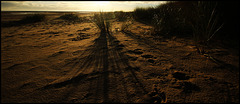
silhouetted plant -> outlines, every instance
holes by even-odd
[[[110,22],[110,18],[108,18],[106,13],[100,12],[98,14],[94,14],[93,19],[93,21],[100,30],[100,31],[104,33],[108,33],[109,34],[110,33],[110,29],[111,25]]]
[[[189,6],[188,7],[190,8],[182,7],[184,8],[184,12],[183,12],[188,24],[192,27],[193,35],[193,39],[200,53],[204,54],[205,52],[204,46],[205,47],[206,45],[207,47],[209,42],[218,31],[223,27],[223,23],[220,21],[219,20],[219,14],[217,10],[216,11],[217,5],[219,3],[212,1],[200,1],[196,2],[190,2]]]
[[[152,20],[152,18],[154,15],[154,13],[155,9],[153,7],[149,8],[144,8],[138,7],[134,10],[133,14],[133,18],[138,21],[143,23],[150,24]]]
[[[205,50],[200,48],[199,44],[206,46],[207,46],[209,42],[215,35],[223,26],[223,24],[219,19],[219,14],[217,10],[216,10],[218,2],[214,1],[180,1],[174,2],[176,1],[171,1],[161,5],[155,8],[149,7],[151,8],[136,8],[133,13],[134,15],[134,19],[140,22],[144,22],[153,26],[154,30],[153,35],[159,35],[161,34],[169,36],[174,35],[178,35],[189,34],[189,36],[192,36],[195,43],[201,52],[201,54]]]
[[[173,32],[177,30],[176,29],[180,27],[180,23],[181,21],[179,17],[180,13],[179,14],[180,10],[180,9],[174,6],[174,2],[169,2],[169,3],[161,5],[158,6],[153,14],[154,15],[152,21],[153,19],[152,23],[154,27],[154,30],[158,33],[164,34],[171,35],[170,33],[175,33]]]
[[[129,15],[128,13],[121,11],[116,11],[118,12],[114,12],[115,16],[115,18],[119,21],[126,21],[128,19]]]
[[[115,18],[115,16],[113,12],[105,12],[103,13],[105,20],[110,20]]]
[[[181,18],[181,8],[180,8],[175,5],[177,3],[170,1],[172,2],[168,2],[165,4],[160,5],[154,8],[153,7],[145,8],[136,8],[133,13],[134,19],[140,22],[151,25],[155,28],[154,29],[153,35],[160,35],[158,34],[165,35],[173,35],[171,34],[178,35],[182,35],[183,33],[182,29],[183,30],[185,31],[183,27],[187,27],[184,22],[183,18]]]

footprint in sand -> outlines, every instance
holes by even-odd
[[[174,83],[172,87],[178,89],[182,89],[182,93],[192,93],[192,91],[199,91],[201,90],[199,86],[195,84],[192,84],[194,83],[187,81],[191,78],[185,73],[180,71],[176,71],[178,72],[175,72],[172,74],[174,78],[178,79],[176,80],[180,80],[182,81],[178,81]]]
[[[10,38],[16,36],[14,35],[9,35],[11,36],[6,36],[2,38],[5,39]]]
[[[191,78],[185,74],[187,73],[179,72],[175,72],[171,75],[173,75],[173,77],[179,80],[187,80]]]
[[[112,42],[115,43],[117,44],[121,42],[117,40],[116,40]]]
[[[149,92],[143,96],[139,99],[138,99],[136,103],[166,103],[167,101],[167,97],[165,92],[160,89],[160,88],[155,85],[154,84],[152,91]]]
[[[131,50],[127,51],[130,53],[137,54],[143,54],[143,52],[139,50],[142,50],[140,49],[134,49],[136,50]]]
[[[68,36],[73,36],[73,34],[69,34]]]
[[[122,50],[124,46],[123,44],[119,44],[121,45],[117,45],[116,47],[118,50]]]
[[[129,60],[134,61],[135,61],[139,58],[137,57],[129,56],[127,55]]]
[[[156,61],[152,59],[149,59],[148,62],[153,63]]]
[[[143,55],[140,57],[149,58],[153,58],[153,56],[151,55]]]
[[[78,35],[81,35],[79,36],[86,34],[84,33],[78,33]]]
[[[167,76],[164,74],[153,73],[149,73],[148,76],[149,77],[156,78],[154,77],[163,76]]]
[[[192,93],[194,91],[200,91],[201,90],[199,86],[190,82],[178,82],[172,87],[178,89],[182,89],[182,93]]]
[[[32,34],[29,36],[33,36],[37,34]]]

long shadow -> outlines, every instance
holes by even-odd
[[[94,40],[94,44],[93,45],[88,48],[91,48],[87,51],[83,53],[86,54],[88,54],[88,56],[84,58],[80,57],[76,59],[74,59],[72,64],[66,63],[68,66],[72,66],[69,68],[74,68],[76,69],[67,74],[70,75],[69,79],[64,78],[56,80],[56,83],[52,83],[45,86],[39,89],[58,88],[63,87],[67,85],[74,85],[78,86],[87,81],[91,80],[91,76],[89,79],[89,75],[90,76],[98,75],[97,79],[96,94],[103,97],[104,102],[108,102],[108,88],[109,80],[108,75],[109,77],[108,64],[108,50],[106,34],[107,33],[101,32],[99,37],[98,38]],[[61,80],[62,81],[57,81],[57,80]],[[98,92],[101,91],[102,91],[102,93]],[[104,95],[99,95],[99,94],[103,94]]]
[[[108,75],[109,77],[108,64],[108,48],[106,35],[108,35],[104,32],[101,32],[101,34],[99,38],[97,39],[95,43],[96,43],[96,48],[98,48],[97,52],[98,50],[100,54],[99,59],[102,60],[102,67],[103,65],[102,69],[100,68],[101,69],[100,72],[104,72],[103,73],[100,79],[103,80],[103,97],[104,102],[108,102],[108,97],[109,99],[108,94],[109,80]]]
[[[148,93],[147,92],[147,90],[146,90],[144,85],[143,84],[139,79],[140,78],[137,78],[135,71],[137,70],[134,70],[139,68],[137,67],[133,67],[129,65],[128,57],[122,52],[121,53],[121,49],[124,47],[120,47],[118,46],[122,46],[124,45],[120,45],[117,39],[113,35],[109,34],[108,33],[109,42],[111,46],[115,46],[116,47],[112,49],[113,55],[113,56],[118,58],[115,58],[115,60],[120,59],[119,63],[116,63],[117,68],[120,68],[118,67],[118,66],[122,64],[122,65],[126,67],[123,69],[117,69],[121,71],[120,73],[124,73],[124,71],[122,70],[125,70],[129,72],[130,72],[131,75],[133,79],[131,79],[137,83],[139,84],[135,86],[137,87],[135,88],[141,88],[138,90],[143,91],[144,94]]]
[[[134,85],[137,90],[142,92],[142,94],[146,94],[147,92],[145,88],[145,87],[141,81],[136,75],[136,68],[129,65],[128,58],[121,50],[124,46],[119,44],[119,41],[112,34],[108,34],[103,32],[101,32],[99,37],[98,38],[94,40],[94,45],[90,46],[88,51],[84,52],[84,54],[88,54],[88,56],[84,58],[80,58],[74,59],[72,64],[67,63],[71,68],[75,68],[77,70],[73,72],[70,73],[75,74],[72,78],[55,83],[44,86],[43,89],[54,88],[58,88],[63,87],[69,85],[73,85],[73,87],[80,86],[82,84],[87,82],[88,80],[91,83],[88,90],[90,92],[95,91],[95,101],[96,103],[98,99],[102,97],[103,98],[103,102],[112,102],[110,101],[109,100],[109,74],[112,73],[115,75],[117,75],[116,78],[120,78],[125,80],[120,84],[123,84],[124,88],[125,89],[123,89],[127,96],[127,102],[130,102],[129,97],[133,96],[127,91],[127,83],[129,83],[126,79],[123,74],[126,73],[131,76],[131,79],[134,83]],[[110,60],[112,65],[113,61],[115,64],[112,68],[113,71],[109,71],[109,64]],[[113,59],[109,59],[109,52],[112,53]],[[108,44],[108,40],[109,42],[109,46],[115,47],[110,50],[109,50]],[[69,92],[74,92],[74,88],[72,88]],[[89,71],[88,73],[84,73],[84,72]],[[90,77],[92,76],[98,76],[96,77]],[[88,70],[92,69],[92,71]],[[115,82],[118,83],[120,82]]]
[[[211,60],[214,62],[218,64],[220,68],[224,68],[227,69],[231,72],[233,72],[238,71],[238,67],[235,66],[231,64],[229,64],[223,61],[216,58],[212,57],[215,61]]]
[[[121,31],[128,36],[130,36],[130,37],[135,39],[136,40],[140,43],[144,43],[144,44],[153,48],[158,49],[155,44],[151,41],[149,41],[149,40],[137,35],[136,35],[130,31]]]

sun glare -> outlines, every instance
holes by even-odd
[[[109,3],[109,1],[95,1],[94,4],[96,5],[103,6],[107,6]]]
[[[108,10],[110,5],[109,6],[110,2],[108,1],[97,1],[93,2],[93,8],[91,9],[100,10]]]

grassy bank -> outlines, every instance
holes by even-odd
[[[238,17],[236,13],[238,9],[238,2],[228,2],[206,1],[178,1],[176,2],[170,1],[165,4],[160,5],[154,8],[153,7],[147,8],[136,8],[133,12],[133,16],[135,20],[143,23],[151,25],[154,27],[154,31],[152,35],[163,35],[169,37],[173,36],[186,37],[190,37],[194,40],[196,45],[201,53],[204,52],[203,47],[208,46],[212,42],[217,39],[235,40],[239,32],[237,27],[239,27],[238,22]],[[233,43],[233,40],[228,42]]]

